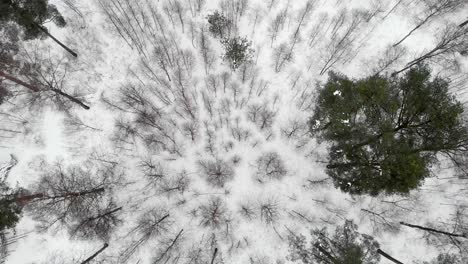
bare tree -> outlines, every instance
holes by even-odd
[[[199,41],[199,47],[203,60],[206,75],[207,74],[208,74],[210,70],[211,70],[216,58],[213,50],[210,44],[210,42],[204,29],[203,28],[200,30]]]
[[[231,220],[230,214],[225,202],[221,198],[217,197],[212,197],[206,204],[202,204],[199,209],[200,211],[201,225],[216,230],[221,228],[225,228],[226,233],[229,233],[230,226]]]
[[[416,65],[425,61],[430,60],[439,59],[450,55],[454,55],[468,50],[468,28],[463,27],[461,28],[456,25],[452,24],[448,24],[441,32],[437,38],[437,43],[435,47],[430,50],[425,52],[421,55],[415,59],[407,63],[405,67],[393,73],[392,75],[398,74]]]
[[[214,160],[210,160],[200,161],[198,163],[202,172],[202,174],[210,184],[214,186],[223,188],[227,182],[233,179],[235,175],[234,170],[229,163],[219,159]]]
[[[276,115],[276,113],[269,108],[266,104],[253,104],[249,106],[248,107],[247,118],[252,122],[261,130],[266,130],[271,128],[273,124],[274,119]]]
[[[352,10],[350,15],[346,9],[343,9],[332,19],[327,34],[330,34],[330,39],[326,46],[326,51],[323,57],[324,64],[320,71],[321,76],[337,63],[345,61],[348,57],[352,56],[354,45],[354,43],[358,37],[360,32],[365,24],[369,22],[369,12],[362,10]]]
[[[81,263],[81,264],[85,264],[88,263],[94,259],[108,247],[109,245],[108,243],[104,243],[103,247],[99,249],[99,250],[94,253],[89,257],[82,262]]]
[[[275,51],[275,71],[280,72],[287,62],[292,61],[293,57],[294,49],[300,40],[300,35],[302,27],[305,25],[314,8],[316,1],[314,0],[310,0],[306,2],[305,7],[301,9],[299,15],[298,19],[298,23],[294,32],[290,39],[289,43],[280,45],[279,49]]]
[[[33,49],[29,50],[23,49],[18,56],[23,63],[19,64],[14,60],[10,61],[8,67],[0,67],[0,76],[9,81],[26,88],[31,91],[28,105],[43,105],[45,101],[52,101],[59,107],[66,110],[70,107],[67,103],[71,102],[87,110],[90,108],[81,98],[83,96],[75,91],[71,90],[68,76],[72,70],[70,63],[66,57],[58,59],[48,56],[43,56],[46,52],[38,50],[37,46]],[[12,72],[18,73],[20,77],[13,76]]]
[[[63,226],[68,227],[73,224],[80,221],[83,217],[92,218],[92,212],[98,211],[105,196],[106,189],[108,193],[115,186],[121,182],[122,175],[118,168],[114,165],[97,165],[90,164],[79,166],[70,166],[66,168],[60,163],[56,163],[41,175],[39,179],[29,190],[30,193],[20,194],[15,198],[15,202],[26,207],[25,209],[32,214],[33,218],[39,222],[41,228],[48,229],[55,226]],[[99,230],[88,231],[91,232],[99,232]],[[100,227],[96,225],[91,227]]]
[[[140,248],[142,246],[152,239],[166,236],[170,232],[170,228],[173,223],[168,210],[164,208],[156,208],[145,212],[138,218],[137,223],[128,233],[126,236],[131,236],[132,237],[131,241],[119,255],[119,263],[126,263]]]
[[[447,222],[429,223],[425,225],[414,224],[412,223],[400,222],[401,225],[418,230],[425,233],[424,237],[428,243],[438,247],[458,251],[459,255],[468,259],[468,215],[466,212],[466,207],[458,205],[453,213]]]
[[[176,260],[180,258],[181,256],[181,252],[179,251],[179,247],[181,243],[183,231],[185,230],[181,229],[173,238],[165,239],[167,240],[162,241],[156,251],[153,263],[157,264],[162,263],[167,263],[172,260]]]
[[[91,212],[86,215],[80,215],[76,222],[72,224],[69,228],[69,233],[72,238],[89,239],[99,238],[104,241],[109,241],[111,235],[113,231],[122,221],[118,217],[117,213],[122,210],[122,207],[117,207],[111,200],[105,204],[93,210],[96,212]]]
[[[286,18],[287,13],[287,9],[280,11],[274,18],[268,28],[268,33],[271,39],[270,43],[270,47],[272,47],[284,25]]]
[[[257,158],[256,163],[257,168],[256,171],[256,179],[261,182],[269,181],[274,179],[279,180],[283,178],[287,173],[286,167],[277,152],[265,152],[261,156]]]
[[[278,202],[274,199],[273,198],[269,198],[259,203],[258,207],[260,218],[265,224],[270,225],[275,224],[279,219],[280,215],[279,206]]]
[[[398,47],[388,46],[387,47],[381,55],[380,54],[375,66],[373,66],[372,70],[372,74],[375,75],[379,75],[387,72],[391,70],[394,65],[400,62],[407,51],[404,47],[396,46]]]
[[[417,30],[437,17],[449,13],[454,12],[459,9],[463,8],[467,1],[459,0],[425,0],[420,2],[425,6],[425,8],[421,18],[416,18],[418,24],[412,29],[400,40],[393,44],[394,47],[400,44],[409,37],[413,33]]]

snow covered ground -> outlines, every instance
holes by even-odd
[[[405,263],[422,263],[449,249],[426,243],[422,232],[399,225],[400,221],[423,224],[448,221],[457,206],[467,204],[466,179],[453,178],[451,169],[433,168],[434,176],[408,196],[351,196],[335,189],[325,173],[326,143],[319,144],[308,133],[307,121],[313,113],[317,85],[327,79],[327,71],[334,70],[356,79],[374,73],[389,46],[399,40],[415,26],[414,16],[420,15],[420,1],[324,0],[307,1],[277,0],[224,1],[208,0],[198,8],[199,0],[153,0],[119,1],[104,0],[53,1],[69,24],[63,30],[49,25],[53,32],[79,54],[77,59],[71,58],[50,40],[40,40],[40,47],[65,58],[71,68],[65,84],[83,94],[91,109],[71,108],[69,115],[52,107],[45,107],[38,111],[17,113],[29,121],[24,132],[1,141],[0,161],[7,162],[11,153],[19,160],[9,176],[10,183],[29,187],[49,165],[61,160],[67,167],[89,161],[97,166],[110,162],[115,163],[125,179],[111,190],[114,203],[123,208],[118,214],[121,221],[108,240],[109,246],[98,258],[106,263],[153,263],[171,240],[181,235],[169,253],[181,263],[209,263],[215,247],[219,250],[215,263],[288,263],[288,235],[292,232],[308,235],[310,229],[326,227],[332,230],[349,218],[357,224],[360,232],[374,236],[384,250]],[[12,246],[7,263],[76,263],[101,247],[104,241],[71,239],[65,230],[34,232],[36,224],[26,212],[17,228],[17,234],[28,234]],[[250,39],[254,50],[252,62],[233,72],[222,59],[223,45],[209,33],[206,16],[216,10],[232,12],[237,22],[232,34]],[[406,63],[435,44],[437,33],[446,22],[461,22],[466,14],[466,10],[438,17],[419,29],[401,44],[407,51],[383,72],[388,73],[401,69]],[[137,232],[132,232],[141,218],[162,210],[171,216],[165,232],[151,237],[129,254],[129,250],[140,238]],[[271,178],[261,162],[271,152],[283,164],[284,173]],[[228,175],[225,183],[208,182],[210,164],[222,165]],[[467,76],[468,59],[459,57],[460,70],[450,72],[452,78]],[[207,220],[206,211],[214,203],[220,207],[214,223]],[[200,251],[200,262],[190,262],[190,255]],[[333,36],[342,37],[349,33],[341,45],[333,41]],[[158,167],[151,172],[144,164],[150,161]],[[275,21],[279,21],[277,35],[273,30]],[[164,179],[155,179],[154,174],[164,174]],[[467,97],[458,89],[460,101]],[[434,64],[435,73],[443,67]],[[233,11],[233,4],[238,4],[239,10]]]

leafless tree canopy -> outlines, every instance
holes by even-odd
[[[256,173],[257,180],[263,182],[273,180],[281,180],[287,173],[286,167],[285,167],[284,163],[278,153],[274,152],[266,152],[261,155],[256,161],[257,170]]]
[[[219,159],[215,160],[208,160],[199,162],[199,166],[201,170],[203,176],[206,178],[207,182],[216,187],[224,187],[226,183],[234,178],[234,170],[229,163]]]

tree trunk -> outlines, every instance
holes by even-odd
[[[76,192],[66,193],[65,196],[80,196],[88,194],[93,194],[100,193],[105,191],[105,188],[103,187],[95,189],[89,190],[88,190],[80,192]]]
[[[27,195],[19,197],[16,197],[14,200],[18,205],[23,206],[30,202],[31,201],[38,198],[43,198],[45,195],[42,193],[36,193],[38,194]]]
[[[215,248],[211,262],[211,264],[214,264],[215,259],[217,254],[218,248]]]
[[[3,77],[15,83],[25,87],[35,92],[45,91],[46,90],[50,90],[58,94],[79,105],[83,108],[89,111],[90,107],[78,99],[58,89],[53,88],[47,89],[39,89],[38,87],[31,85],[16,78],[4,72],[0,71],[0,77]]]
[[[458,26],[461,28],[468,24],[468,20],[465,21]]]
[[[75,57],[79,56],[73,51],[61,42],[48,32],[48,30],[43,27],[43,26],[36,23],[33,24],[37,27],[48,36],[52,39],[63,48],[68,52]]]
[[[105,190],[103,187],[95,189],[78,192],[70,192],[55,196],[50,197],[43,193],[39,193],[17,197],[11,200],[19,204],[20,205],[25,205],[35,199],[43,198],[44,199],[53,199],[60,198],[71,197],[75,196],[76,197],[89,194],[94,194],[104,192]],[[121,206],[120,208],[117,208],[117,209],[121,210]]]
[[[403,263],[397,260],[380,249],[378,249],[377,252],[378,253],[389,260],[397,264],[403,264]]]
[[[361,166],[370,167],[378,166],[381,164],[378,162],[363,163],[359,162],[351,162],[349,163],[341,163],[329,164],[325,167],[328,169],[331,169],[343,167],[357,166]]]
[[[83,102],[76,98],[58,89],[55,89],[53,88],[49,90],[51,90],[56,93],[60,95],[65,97],[74,103],[78,104],[78,105],[87,110],[91,109],[90,108],[89,106],[83,103]]]
[[[452,233],[434,229],[432,228],[417,225],[409,224],[404,222],[400,222],[400,224],[410,227],[423,230],[428,232],[437,233],[445,235],[452,237],[455,237],[468,238],[466,234],[462,234]]]
[[[103,247],[96,252],[88,258],[82,262],[81,263],[81,264],[85,264],[90,262],[92,260],[103,251],[108,247],[108,243],[104,243]]]
[[[119,211],[123,208],[122,207],[118,207],[118,208],[112,210],[104,213],[100,215],[93,217],[89,218],[88,221],[93,221],[106,216],[109,215],[110,215]]]
[[[172,248],[179,238],[183,231],[183,229],[180,230],[180,231],[169,246],[166,249],[159,258],[154,261],[154,263],[157,263],[162,260],[165,256],[170,250]]]
[[[35,92],[39,92],[40,90],[40,89],[34,86],[20,80],[8,74],[1,71],[0,72],[0,76],[5,78],[9,80],[27,88]]]
[[[395,47],[402,43],[406,38],[407,38],[415,31],[425,24],[432,16],[436,14],[437,13],[433,12],[424,19],[426,20],[424,20],[415,27],[406,35],[399,41],[397,43],[393,44],[393,47]]]

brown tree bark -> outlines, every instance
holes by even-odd
[[[38,92],[42,89],[39,89],[39,88],[22,81],[4,72],[0,71],[0,77],[3,77],[15,83],[25,87],[35,92]]]
[[[105,190],[103,187],[95,189],[82,191],[80,192],[70,192],[55,196],[48,196],[43,193],[38,193],[30,195],[26,195],[15,198],[11,200],[23,206],[36,199],[52,199],[70,197],[76,197],[89,194],[94,194],[104,192]]]

